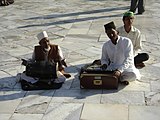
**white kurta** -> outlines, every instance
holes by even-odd
[[[134,51],[134,55],[138,55],[137,54],[142,48],[142,44],[141,33],[138,29],[133,26],[131,27],[131,31],[128,33],[125,31],[124,26],[122,26],[117,29],[119,31],[119,35],[125,37],[129,38],[132,42]]]
[[[140,75],[139,70],[135,68],[134,63],[133,46],[131,40],[129,38],[118,36],[117,44],[115,46],[110,40],[105,43],[104,44],[102,48],[102,52],[101,61],[102,64],[106,64],[108,65],[107,70],[114,70],[118,69],[122,74],[122,81],[124,80],[131,81],[136,79],[140,79]]]

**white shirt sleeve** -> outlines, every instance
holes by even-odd
[[[123,63],[122,66],[121,66],[117,69],[121,72],[122,72],[126,69],[127,69],[132,65],[134,65],[134,61],[133,50],[133,46],[131,41],[128,41],[127,46],[125,46],[126,48],[124,55],[125,58]]]
[[[119,34],[121,36],[129,38],[132,42],[134,50],[134,55],[138,55],[136,54],[139,53],[141,51],[142,47],[142,38],[140,30],[139,30],[133,26],[132,27],[130,32],[128,33],[125,31],[124,26],[122,26],[118,28]]]
[[[35,61],[35,49],[33,52],[31,61]]]
[[[107,44],[105,43],[102,48],[102,52],[101,61],[102,66],[104,64],[108,65],[109,63],[109,58],[107,52]]]
[[[138,29],[136,33],[137,35],[135,39],[134,53],[135,55],[139,52],[141,51],[142,47],[142,38],[141,34],[139,30]]]
[[[60,56],[60,60],[64,60],[65,59],[62,52],[61,48],[58,46],[58,51]]]

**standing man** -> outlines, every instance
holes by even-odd
[[[119,36],[115,26],[114,23],[115,22],[111,22],[105,25],[104,24],[105,30],[105,31],[107,35],[110,39],[109,41],[105,42],[102,48],[102,54],[101,59],[102,69],[111,70],[115,71],[114,72],[113,75],[117,76],[121,76],[120,79],[121,82],[127,85],[129,84],[129,81],[134,81],[132,80],[140,79],[140,75],[139,70],[135,68],[134,64],[133,47],[131,40],[128,38]]]
[[[146,0],[131,0],[131,2],[130,11],[135,12],[137,7],[138,9],[138,14],[144,14],[142,13],[146,10],[145,9],[144,3],[145,5],[144,1]]]
[[[145,66],[143,62],[148,60],[149,59],[149,55],[146,53],[139,53],[142,48],[142,45],[141,32],[136,28],[132,25],[134,20],[134,13],[130,11],[126,12],[125,12],[123,16],[123,23],[125,24],[117,29],[119,33],[120,36],[126,37],[130,39],[132,41],[134,53],[135,59],[134,57],[134,62],[136,67],[143,67]]]

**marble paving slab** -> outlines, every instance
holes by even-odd
[[[0,107],[1,105],[0,113],[11,114],[9,113],[14,113],[15,110],[20,103],[24,96],[25,96],[26,92],[22,91],[7,91],[3,90],[5,91],[0,91]]]
[[[160,92],[158,91],[156,92],[145,92],[145,94],[146,104],[149,105],[160,106]]]
[[[71,103],[69,102],[76,103],[100,103],[101,96],[102,90],[75,90],[71,89],[73,90],[56,90],[56,91],[51,102],[55,103],[64,102]]]
[[[51,117],[54,120],[79,120],[81,113],[83,105],[82,103],[55,103],[51,102],[53,103],[49,104],[48,108],[42,120],[51,120]]]
[[[8,120],[23,120],[21,119],[26,120],[41,120],[43,116],[43,114],[20,114],[14,113],[10,119]]]
[[[116,92],[105,90],[103,90],[102,98],[101,99],[101,103],[105,104],[103,103],[118,104],[124,104],[131,105],[129,104],[139,105],[143,105],[145,104],[144,93],[145,92],[130,91],[116,91],[118,92],[114,91]]]
[[[160,118],[160,106],[130,106],[129,109],[129,120],[159,120]]]
[[[22,101],[17,108],[15,112],[17,113],[28,114],[43,114],[46,110],[48,106],[48,105],[50,102],[55,91],[53,90],[39,90],[35,91],[29,91]]]
[[[160,79],[156,81],[151,81],[151,91],[154,92],[160,92]]]
[[[130,82],[129,85],[125,86],[121,84],[119,84],[118,90],[123,91],[151,91],[150,83],[147,83],[139,81],[135,80],[137,81]]]
[[[127,105],[123,105],[109,104],[89,104],[85,103],[83,109],[82,113],[81,118],[80,120],[128,120],[128,107]]]
[[[9,118],[13,115],[11,114],[1,114],[0,112],[0,120],[9,120]]]

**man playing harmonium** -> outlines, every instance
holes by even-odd
[[[100,67],[104,70],[110,70],[114,71],[113,74],[113,75],[118,76],[120,76],[120,82],[125,84],[128,85],[130,81],[137,80],[135,79],[140,79],[140,75],[139,70],[135,68],[134,63],[133,46],[131,40],[128,38],[119,36],[115,26],[114,22],[110,22],[110,23],[104,25],[105,31],[110,40],[104,43],[104,44],[102,48],[101,64],[102,66]]]

